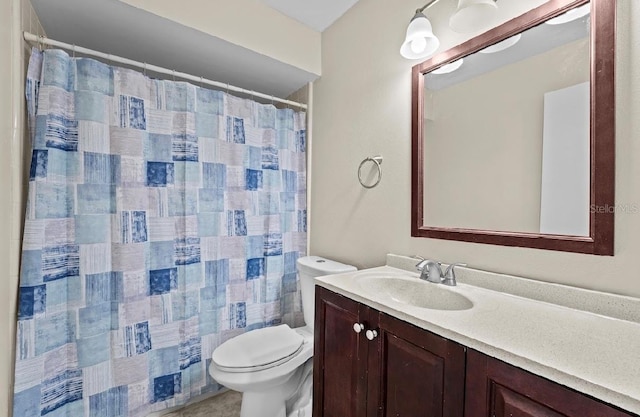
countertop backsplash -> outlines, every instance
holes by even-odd
[[[456,277],[458,282],[518,296],[538,301],[550,303],[605,316],[633,322],[640,323],[640,298],[618,295],[559,284],[540,281],[523,277],[491,272],[473,268],[456,266]],[[392,254],[387,254],[387,265],[412,272],[417,272],[415,266],[420,261],[414,257]]]

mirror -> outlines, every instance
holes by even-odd
[[[609,255],[613,255],[615,101],[614,92],[615,0],[552,0],[525,14],[414,67],[412,77],[413,140],[412,153],[412,236]]]

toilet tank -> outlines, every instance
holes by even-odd
[[[302,304],[305,324],[312,330],[314,326],[315,290],[314,278],[320,276],[351,272],[357,271],[356,267],[328,259],[317,256],[307,256],[298,258],[297,263],[298,274],[301,286]]]

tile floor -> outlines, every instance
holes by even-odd
[[[180,410],[163,416],[164,417],[239,417],[240,415],[241,394],[234,391],[228,391],[224,393],[195,404],[191,405]]]

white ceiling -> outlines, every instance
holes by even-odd
[[[263,3],[319,32],[322,32],[340,17],[355,4],[359,1],[357,0],[262,0]]]
[[[32,4],[48,36],[52,39],[175,70],[275,96],[284,98],[315,79],[317,75],[170,20],[131,6],[123,2],[114,0],[32,0]],[[286,14],[319,28],[328,25],[344,13],[356,0],[262,0]]]

